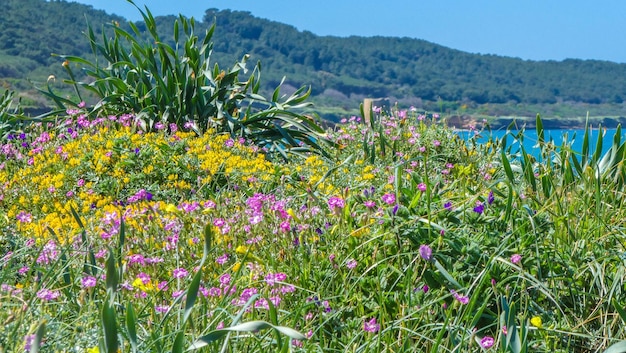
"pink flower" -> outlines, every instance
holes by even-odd
[[[43,300],[48,301],[52,300],[57,299],[60,295],[59,291],[57,291],[46,289],[42,289],[37,292],[37,297]]]
[[[455,299],[459,301],[461,304],[465,305],[469,303],[469,297],[460,295],[454,290],[450,290],[450,291]]]
[[[345,200],[339,197],[331,197],[328,201],[328,205],[331,211],[332,211],[336,208],[341,209],[345,207]]]
[[[514,264],[519,264],[522,258],[520,254],[515,254],[511,256],[510,261]]]
[[[396,200],[395,195],[391,193],[388,193],[382,196],[382,201],[389,205],[393,205],[394,204]]]
[[[349,269],[354,269],[357,265],[358,264],[356,260],[352,259],[349,259],[346,263],[346,267]]]
[[[91,276],[86,276],[82,278],[81,283],[84,289],[85,288],[90,288],[95,287],[97,283],[97,279],[95,277]]]
[[[427,190],[427,187],[425,183],[421,183],[419,184],[418,185],[418,189],[423,192]]]
[[[363,326],[363,330],[367,332],[375,333],[379,331],[380,329],[380,325],[377,323],[376,318],[372,318],[368,321],[365,321]]]
[[[188,271],[186,269],[182,268],[177,268],[173,270],[172,274],[174,278],[183,278],[187,276],[188,275]]]
[[[16,219],[21,223],[30,223],[32,220],[32,215],[23,211],[22,211],[17,215]]]
[[[487,349],[493,346],[495,341],[494,342],[494,338],[490,336],[486,336],[481,339],[480,344],[481,347]]]

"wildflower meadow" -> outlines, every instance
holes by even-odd
[[[79,96],[62,99],[49,89],[46,94],[58,103],[58,111],[37,119],[29,119],[1,104],[0,195],[0,352],[450,352],[626,352],[625,269],[623,213],[626,147],[617,132],[608,153],[591,152],[592,140],[585,133],[582,152],[544,139],[541,118],[537,118],[539,156],[532,156],[520,145],[506,143],[506,139],[523,139],[523,131],[480,145],[475,137],[465,138],[447,126],[445,116],[408,107],[376,107],[366,119],[354,115],[327,129],[299,111],[306,98],[305,90],[286,97],[277,89],[269,100],[254,90],[255,73],[239,83],[244,64],[224,72],[208,65],[210,36],[197,53],[191,24],[181,17],[174,26],[183,28],[189,43],[182,54],[164,47],[147,51],[139,41],[130,43],[131,50],[96,45],[97,38],[90,37],[93,47],[120,53],[118,64],[94,69],[101,78],[83,84],[74,79],[70,64],[65,63],[76,89],[90,89],[102,103],[87,107]],[[158,51],[162,65],[171,57],[188,57],[178,65],[194,65],[207,81],[189,81],[173,86],[192,72],[171,66],[149,72],[149,62],[131,61]],[[161,92],[187,88],[190,95],[184,102]],[[193,116],[203,104],[216,108],[199,121]],[[128,92],[139,83],[163,85]],[[126,39],[132,35],[115,26],[114,33]],[[153,21],[148,9],[142,12],[148,25]],[[470,131],[476,136],[489,131]]]

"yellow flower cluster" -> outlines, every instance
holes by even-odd
[[[40,148],[31,151],[21,159],[8,161],[0,170],[0,210],[5,211],[9,221],[14,221],[21,211],[32,215],[32,221],[18,225],[27,237],[46,238],[54,232],[61,240],[76,233],[80,227],[78,222],[70,210],[70,204],[81,217],[90,218],[81,221],[85,224],[91,224],[116,202],[124,202],[141,189],[150,189],[152,193],[160,193],[161,197],[175,197],[175,201],[179,202],[189,196],[189,191],[207,187],[215,178],[224,178],[252,183],[262,182],[274,176],[274,166],[260,153],[224,135],[208,132],[201,136],[186,132],[177,132],[172,135],[160,132],[152,133],[139,133],[128,127],[115,128],[103,126],[95,130],[83,132],[74,138],[61,138],[50,132],[50,139]]]

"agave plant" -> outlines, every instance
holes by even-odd
[[[238,75],[248,73],[246,66],[249,56],[245,55],[229,69],[223,70],[211,61],[215,23],[207,30],[201,40],[195,33],[195,20],[186,18],[181,15],[174,22],[174,46],[169,45],[160,37],[155,20],[148,8],[140,9],[132,0],[128,0],[142,15],[147,33],[142,32],[135,23],[129,22],[130,30],[123,29],[118,23],[111,24],[113,38],[107,38],[107,31],[103,31],[100,41],[89,24],[87,36],[95,59],[91,60],[74,56],[58,55],[65,59],[64,66],[70,77],[66,82],[74,86],[78,99],[82,100],[79,87],[88,90],[100,100],[93,108],[93,114],[109,114],[134,113],[149,131],[158,122],[176,125],[180,128],[192,129],[199,133],[212,129],[248,139],[269,150],[279,152],[286,157],[286,152],[316,151],[324,153],[323,144],[330,143],[324,131],[314,119],[297,112],[309,105],[306,101],[311,91],[303,87],[288,97],[280,95],[280,84],[270,99],[259,94],[260,64],[256,65],[248,78],[242,81]],[[50,98],[60,107],[74,106],[78,104],[56,94],[48,87],[43,93]],[[88,80],[77,81],[71,67],[71,62],[83,67]]]
[[[9,134],[15,131],[21,123],[23,119],[22,112],[19,102],[14,106],[14,91],[6,90],[0,98],[0,139],[6,139]]]

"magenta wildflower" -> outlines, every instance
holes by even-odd
[[[349,269],[354,269],[357,265],[357,261],[353,259],[348,259],[350,260],[346,261],[346,267]]]
[[[423,192],[427,190],[427,185],[425,183],[421,183],[419,184],[418,185],[418,189]]]
[[[269,273],[264,277],[265,281],[269,286],[273,286],[278,282],[283,282],[287,279],[287,275],[284,273],[280,273],[272,274],[274,273]]]
[[[25,336],[24,337],[24,350],[25,352],[29,352],[30,351],[35,340],[36,336],[35,334],[30,334]]]
[[[53,240],[49,240],[44,246],[36,261],[39,264],[50,264],[50,262],[55,260],[57,259],[59,254],[57,249],[56,244]]]
[[[513,264],[517,264],[521,261],[521,257],[522,258],[520,254],[515,254],[511,256],[510,260]]]
[[[380,325],[377,323],[376,318],[372,317],[369,321],[365,321],[363,326],[363,330],[366,332],[376,333],[377,332],[380,330]]]
[[[24,211],[21,211],[16,217],[17,220],[21,223],[30,223],[32,220],[32,215]]]
[[[489,336],[485,336],[481,339],[480,344],[480,346],[483,348],[487,349],[493,346],[495,342],[493,337]]]
[[[216,263],[220,264],[221,265],[225,264],[228,260],[229,259],[229,255],[225,253],[224,254],[220,256],[216,259]]]
[[[331,211],[333,211],[336,209],[334,208],[343,209],[345,206],[345,200],[340,197],[333,196],[335,197],[331,197],[328,201],[328,205]]]
[[[454,298],[462,304],[465,305],[469,303],[469,297],[460,295],[454,290],[450,290]]]
[[[158,305],[156,306],[155,307],[155,311],[159,313],[165,313],[171,308],[167,305]]]
[[[364,204],[367,208],[371,208],[370,209],[375,207],[376,205],[375,201],[370,200],[366,200],[364,203]]]
[[[173,270],[172,274],[174,278],[178,278],[177,279],[186,277],[188,275],[188,271],[186,269],[182,268],[177,268]]]
[[[90,288],[95,287],[97,283],[97,279],[93,276],[86,276],[81,279],[81,283],[84,289],[85,288]]]
[[[148,274],[142,272],[137,275],[138,280],[139,278],[143,284],[146,285],[150,282],[151,278]]]
[[[382,196],[382,201],[389,205],[391,205],[395,204],[396,200],[396,198],[394,194],[392,193],[388,193]]]
[[[222,275],[219,278],[220,285],[223,287],[229,285],[231,281],[231,277],[230,274],[226,273]]]
[[[286,220],[280,223],[279,227],[282,232],[287,232],[291,230],[291,226],[289,220]]]
[[[57,299],[60,295],[59,291],[50,290],[45,288],[40,290],[39,290],[36,295],[39,298],[46,301]]]

